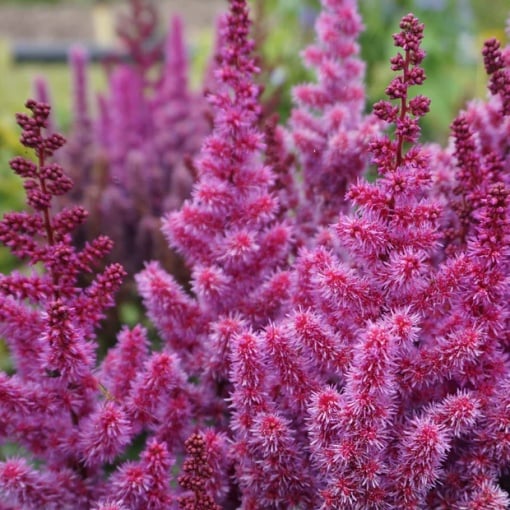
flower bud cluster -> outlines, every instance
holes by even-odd
[[[400,100],[399,106],[394,106],[388,101],[380,101],[374,105],[374,114],[383,121],[395,125],[395,141],[391,142],[385,137],[371,144],[374,155],[374,160],[378,165],[379,171],[383,173],[394,170],[403,162],[403,151],[404,143],[413,144],[417,142],[421,132],[418,121],[422,117],[429,111],[430,99],[420,94],[409,100],[409,86],[422,85],[426,78],[424,70],[420,65],[425,57],[425,51],[420,47],[423,36],[424,25],[411,13],[402,18],[400,24],[401,32],[393,36],[395,45],[404,50],[404,55],[399,53],[391,59],[391,70],[402,73],[393,78],[385,92],[391,100]]]
[[[300,171],[299,179],[303,181],[301,202],[297,208],[299,216],[296,226],[299,241],[303,244],[309,244],[309,240],[317,231],[335,221],[339,211],[347,209],[348,204],[344,197],[348,187],[366,170],[369,163],[368,146],[371,137],[381,129],[381,123],[371,114],[365,115],[365,87],[363,81],[366,64],[360,59],[358,39],[363,29],[363,24],[355,0],[321,0],[322,9],[316,21],[316,41],[303,51],[304,64],[314,72],[317,82],[297,85],[293,90],[295,105],[291,114],[290,131],[297,156],[296,165]]]
[[[485,42],[483,52],[484,63],[487,74],[490,76],[489,89],[492,94],[499,94],[502,102],[502,111],[503,115],[510,115],[510,71],[506,68],[503,54],[499,41],[493,38]]]
[[[205,439],[199,434],[194,434],[187,439],[185,443],[186,451],[188,457],[184,462],[182,469],[183,473],[178,479],[179,483],[185,490],[193,492],[192,496],[181,496],[179,499],[179,507],[183,510],[220,510],[220,506],[215,503],[213,498],[207,494],[206,485],[213,473],[213,468],[209,465]]]

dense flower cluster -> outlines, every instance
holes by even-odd
[[[510,234],[510,50],[491,39],[482,50],[491,97],[468,105],[454,121],[448,147],[420,143],[420,119],[429,111],[430,99],[415,92],[426,78],[422,65],[424,26],[412,13],[403,17],[394,41],[398,53],[390,61],[395,75],[371,114],[364,115],[363,67],[355,41],[362,27],[355,0],[322,0],[323,13],[317,20],[317,42],[303,53],[307,63],[317,71],[318,83],[298,86],[294,92],[296,103],[288,127],[263,118],[246,0],[230,0],[230,12],[220,21],[217,63],[212,71],[215,83],[208,92],[213,127],[192,165],[197,176],[189,200],[163,217],[163,231],[171,246],[185,258],[192,276],[186,289],[155,260],[136,276],[139,292],[161,340],[157,348],[142,325],[123,329],[103,360],[95,360],[95,331],[125,272],[117,264],[109,265],[87,285],[83,276],[112,246],[105,236],[76,249],[70,235],[87,217],[82,206],[55,212],[51,202],[56,195],[70,196],[72,183],[59,164],[47,161],[65,140],[52,132],[47,104],[28,101],[32,115],[18,115],[24,145],[35,150],[37,162],[15,157],[10,166],[23,178],[31,213],[8,213],[0,223],[0,240],[34,269],[0,277],[0,331],[13,357],[14,372],[0,374],[0,442],[19,445],[19,455],[0,461],[0,509],[97,509],[388,510],[392,509],[501,510],[510,507],[510,496],[505,490],[510,475],[509,252]],[[126,143],[151,153],[156,139],[149,134],[136,142],[111,138],[111,151]],[[120,85],[109,100],[122,102],[127,89]],[[377,171],[376,178],[364,176],[370,162]],[[119,172],[119,187],[130,185],[127,177]],[[87,114],[77,109],[77,117],[87,126]],[[131,118],[133,129],[142,127],[142,120]],[[159,114],[167,104],[164,100],[153,110]],[[171,68],[181,69],[182,60],[175,59]]]
[[[358,55],[359,51],[357,39],[363,27],[356,0],[323,1],[323,9],[316,22],[317,41],[303,52],[303,61],[317,76],[317,83],[302,84],[294,88],[293,94],[297,104],[291,115],[290,132],[297,149],[303,177],[302,198],[298,228],[305,238],[315,233],[318,228],[326,226],[335,220],[339,212],[348,209],[349,205],[345,198],[346,189],[366,170],[368,162],[368,145],[371,137],[381,129],[374,116],[364,114],[365,94],[363,81],[365,65]]]
[[[111,250],[112,242],[106,236],[100,236],[79,250],[73,246],[71,236],[73,230],[86,219],[87,213],[80,205],[53,214],[52,199],[70,191],[73,183],[60,165],[48,160],[66,141],[60,134],[48,133],[49,105],[30,100],[26,104],[32,115],[18,114],[17,120],[22,129],[21,143],[35,152],[36,162],[19,156],[11,160],[11,167],[24,181],[28,204],[34,212],[8,213],[0,222],[0,240],[19,258],[28,260],[32,269],[30,273],[18,272],[0,276],[0,334],[6,341],[13,358],[15,374],[0,374],[0,426],[2,438],[14,441],[47,465],[46,473],[37,472],[23,459],[11,459],[0,463],[2,502],[26,508],[71,508],[74,500],[78,509],[87,499],[87,475],[99,464],[112,460],[130,440],[130,425],[123,411],[112,403],[101,402],[94,397],[99,391],[99,382],[95,375],[96,363],[94,340],[97,328],[106,309],[114,305],[113,295],[119,287],[125,274],[121,265],[115,263],[108,266],[85,287],[80,286],[80,278],[93,271],[98,262]]]

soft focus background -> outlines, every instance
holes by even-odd
[[[50,86],[57,124],[65,133],[70,121],[70,74],[65,58],[67,47],[78,42],[88,47],[115,48],[118,44],[115,31],[115,23],[120,12],[127,7],[127,1],[100,0],[0,0],[0,214],[6,210],[20,208],[23,204],[23,194],[18,180],[8,168],[7,160],[22,149],[17,143],[18,131],[13,115],[32,92],[34,78],[44,75]],[[366,26],[362,39],[362,54],[367,64],[368,108],[384,95],[384,90],[391,77],[388,60],[394,53],[391,34],[396,31],[399,18],[411,10],[426,23],[425,45],[428,55],[425,65],[429,79],[421,92],[432,98],[431,112],[424,122],[424,138],[444,142],[448,135],[448,127],[455,114],[468,99],[485,95],[485,78],[480,57],[481,42],[492,35],[505,39],[504,26],[509,13],[509,0],[383,0],[360,0],[360,6]],[[255,21],[255,36],[259,44],[264,72],[262,78],[267,87],[266,96],[273,98],[270,104],[284,120],[290,111],[290,87],[309,78],[299,59],[299,52],[313,37],[313,25],[320,0],[254,0],[252,4]],[[158,0],[161,33],[165,32],[171,13],[180,12],[185,20],[186,37],[193,63],[192,82],[198,88],[213,45],[215,18],[226,8],[227,0]],[[92,89],[99,91],[105,87],[106,73],[102,63],[94,63],[91,70]],[[7,271],[12,263],[5,251],[0,250],[0,271]],[[50,63],[40,60],[41,55],[58,60]]]

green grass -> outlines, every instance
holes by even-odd
[[[54,108],[57,125],[68,126],[72,94],[70,73],[67,64],[17,64],[9,61],[9,46],[4,42],[0,47],[0,122],[8,123],[15,113],[21,109],[25,99],[33,95],[33,81],[38,76],[43,76],[48,82]],[[104,90],[106,83],[105,74],[99,65],[90,65],[89,79],[91,90]],[[15,124],[12,119],[10,123]]]

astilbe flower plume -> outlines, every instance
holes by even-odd
[[[144,85],[150,85],[150,71],[154,64],[161,56],[163,49],[163,43],[157,36],[159,18],[156,3],[151,0],[129,0],[129,10],[119,16],[116,26],[117,34],[128,52],[144,81]]]
[[[12,376],[1,373],[1,433],[3,441],[7,438],[18,443],[46,465],[46,472],[36,472],[20,460],[12,459],[1,463],[0,487],[8,503],[26,508],[82,508],[86,500],[88,468],[112,459],[129,441],[129,426],[121,411],[108,403],[104,408],[94,399],[99,389],[95,374],[95,334],[105,310],[113,305],[113,295],[119,287],[125,274],[120,264],[110,264],[83,289],[79,284],[80,275],[91,272],[113,245],[107,237],[99,237],[79,250],[72,245],[71,232],[88,217],[86,211],[78,206],[55,213],[51,205],[55,197],[69,192],[73,183],[59,164],[50,162],[50,158],[66,141],[61,135],[47,132],[50,109],[48,105],[31,100],[25,104],[32,114],[17,114],[17,120],[22,129],[21,144],[35,152],[36,162],[19,156],[11,160],[10,166],[24,181],[28,204],[34,212],[7,213],[0,222],[0,241],[18,257],[27,261],[33,268],[31,272],[18,272],[0,276],[0,334],[5,340],[12,355],[15,372]],[[105,438],[96,427],[100,422],[110,439],[102,443]]]
[[[452,136],[450,145],[446,151],[439,151],[443,160],[441,174],[437,179],[441,184],[440,194],[449,211],[445,223],[445,236],[449,251],[462,251],[466,249],[469,236],[475,232],[479,214],[489,187],[500,180],[508,181],[507,172],[510,162],[510,147],[509,143],[510,117],[508,110],[509,90],[506,84],[509,80],[510,47],[502,48],[497,40],[491,39],[485,43],[483,53],[485,68],[490,77],[490,96],[486,101],[476,100],[470,101],[465,110],[460,112],[452,124]],[[498,85],[493,84],[496,76]]]
[[[494,95],[499,94],[501,99],[502,114],[506,116],[510,115],[510,73],[508,69],[508,63],[505,64],[505,58],[508,59],[508,53],[505,55],[501,49],[501,45],[497,39],[493,38],[485,42],[483,52],[485,70],[490,77],[489,88],[490,92]]]
[[[365,93],[363,80],[365,64],[359,57],[359,47],[357,39],[363,28],[356,0],[321,0],[322,10],[316,21],[316,43],[308,47],[302,54],[304,62],[317,75],[317,83],[309,83],[296,86],[293,90],[293,96],[297,106],[292,111],[289,130],[296,148],[298,160],[302,168],[303,180],[303,202],[298,210],[301,216],[297,227],[303,231],[303,236],[313,236],[317,229],[328,225],[336,219],[337,214],[348,206],[345,196],[348,186],[368,168],[368,144],[372,136],[380,130],[381,126],[374,114],[364,115]]]
[[[151,263],[137,278],[140,290],[152,319],[166,342],[177,349],[184,340],[189,350],[183,361],[186,369],[199,367],[204,355],[224,358],[228,354],[222,344],[211,344],[205,336],[211,328],[221,327],[221,323],[240,314],[253,324],[266,321],[279,312],[280,303],[287,295],[288,274],[285,270],[291,242],[291,231],[285,220],[278,217],[279,207],[277,197],[270,192],[274,182],[273,170],[264,164],[264,135],[258,128],[260,87],[254,83],[253,76],[257,71],[251,52],[254,44],[248,39],[249,22],[246,5],[241,1],[231,1],[229,18],[222,25],[224,45],[220,49],[221,65],[216,69],[217,90],[209,96],[214,115],[214,132],[205,140],[200,156],[196,159],[197,179],[191,197],[180,210],[169,214],[164,219],[163,230],[172,245],[181,252],[192,269],[191,286],[195,297],[188,297],[156,263]]]

